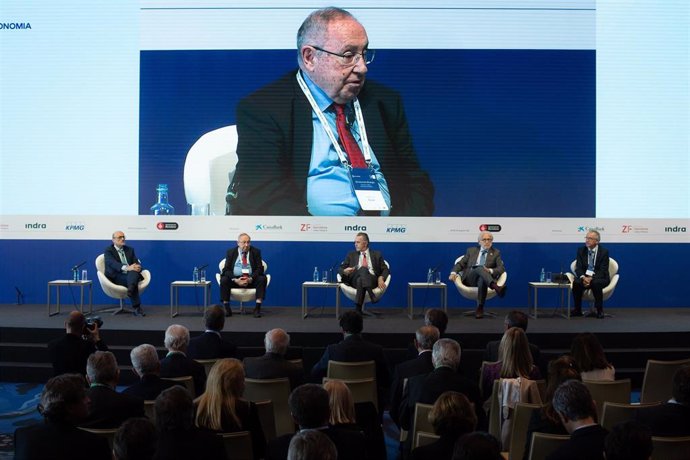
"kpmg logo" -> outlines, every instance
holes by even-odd
[[[43,223],[36,222],[34,223],[26,223],[25,225],[25,229],[47,229],[47,225]]]
[[[344,231],[348,231],[365,232],[367,231],[367,227],[364,225],[348,225],[344,226]]]
[[[406,233],[406,226],[402,225],[388,225],[386,229],[386,233],[397,233],[402,234]]]
[[[32,28],[30,23],[28,22],[0,22],[0,30],[31,30]]]
[[[67,225],[66,223],[64,230],[67,231],[84,231],[86,226],[82,223],[68,223]]]
[[[583,226],[579,226],[577,230],[579,232],[586,232],[593,231],[604,232],[605,230],[605,228],[596,226],[595,227]]]
[[[258,231],[282,231],[283,229],[282,225],[276,225],[256,224],[255,226],[255,230]]]
[[[664,230],[665,232],[678,233],[686,233],[688,228],[679,226],[675,226],[673,227],[665,227]]]

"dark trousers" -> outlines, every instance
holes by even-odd
[[[466,273],[462,279],[463,285],[470,287],[477,287],[478,289],[477,306],[483,306],[486,300],[488,287],[495,281],[492,275],[484,266],[472,268]]]
[[[377,284],[377,277],[369,272],[367,268],[360,267],[346,280],[346,284],[356,288],[356,298],[355,302],[358,308],[361,308],[364,302],[364,298],[367,291],[371,291]]]
[[[128,296],[134,308],[138,308],[141,302],[140,300],[138,286],[139,281],[143,279],[143,276],[138,272],[131,270],[126,273],[120,273],[114,278],[109,279],[115,284],[126,287],[128,292]]]
[[[581,309],[583,293],[584,293],[585,289],[591,289],[594,299],[594,307],[600,312],[603,308],[603,290],[610,282],[606,280],[593,278],[588,288],[584,287],[580,278],[574,280],[572,287],[572,291],[574,300],[574,307],[577,311]]]
[[[232,275],[223,275],[220,282],[221,298],[222,303],[229,302],[231,293],[231,289],[237,289],[252,288],[256,289],[256,299],[265,299],[265,296],[267,281],[266,275],[260,275],[254,276],[251,282],[246,286],[240,286],[232,280]]]

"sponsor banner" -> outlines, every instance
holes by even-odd
[[[475,242],[480,231],[493,231],[496,243],[530,243],[534,242],[557,243],[582,242],[588,230],[597,230],[602,236],[602,243],[690,243],[690,221],[686,219],[639,219],[541,218],[425,218],[401,217],[397,218],[377,217],[358,218],[344,217],[325,217],[205,216],[0,216],[0,239],[41,240],[109,240],[114,230],[122,230],[132,240],[233,241],[240,232],[248,232],[254,240],[275,241],[351,241],[359,231],[368,233],[373,242]]]

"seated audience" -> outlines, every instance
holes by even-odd
[[[615,381],[615,369],[613,365],[607,361],[602,347],[596,336],[590,332],[579,334],[574,338],[571,347],[571,353],[577,366],[581,373],[582,380],[605,381]]]
[[[639,424],[633,421],[628,421],[617,424],[605,438],[605,456],[606,460],[650,460],[653,448],[651,434],[648,427]]]
[[[160,363],[156,349],[151,344],[143,344],[134,348],[130,353],[130,357],[134,373],[139,377],[139,381],[126,388],[123,393],[140,398],[144,400],[155,400],[158,395],[164,390],[178,384],[174,382],[160,378]]]
[[[504,332],[513,327],[521,328],[526,334],[528,325],[528,315],[521,311],[517,310],[513,310],[506,315],[504,321]],[[495,362],[499,360],[498,353],[499,350],[500,340],[487,342],[483,358],[484,361]],[[539,347],[529,342],[529,347],[533,360],[534,364],[541,368],[540,363],[541,359]]]
[[[157,435],[155,427],[152,422],[145,418],[131,418],[123,423],[115,434],[113,442],[113,460],[152,460],[156,452]]]
[[[80,311],[72,311],[65,323],[66,334],[59,338],[52,341],[48,344],[48,348],[51,361],[53,367],[54,375],[60,375],[66,373],[78,373],[82,375],[86,375],[86,363],[89,356],[97,350],[107,351],[108,347],[103,340],[101,340],[98,324],[94,324],[87,329],[85,316]]]
[[[642,408],[635,412],[637,421],[650,427],[653,436],[690,436],[690,365],[686,365],[678,369],[674,374],[672,386],[672,398],[665,403],[658,406],[648,407]]]
[[[442,394],[434,404],[429,415],[429,419],[434,429],[435,434],[439,435],[440,439],[427,445],[418,447],[412,451],[412,460],[433,460],[448,459],[452,457],[456,441],[463,435],[474,431],[477,424],[477,418],[471,403],[464,394],[449,391]]]
[[[167,355],[161,362],[161,377],[166,378],[192,376],[194,383],[195,392],[196,396],[201,395],[204,391],[206,379],[205,367],[186,355],[190,339],[189,331],[186,327],[175,324],[168,327],[165,333],[164,345],[168,351]]]
[[[497,438],[486,432],[477,431],[472,433],[466,434],[461,437],[456,444],[452,458],[452,460],[503,460],[501,453],[501,443]]]
[[[114,354],[108,351],[97,351],[88,358],[87,365],[87,378],[90,384],[87,394],[90,399],[89,414],[87,418],[80,426],[91,428],[117,428],[127,419],[133,417],[144,417],[144,400],[141,398],[117,392],[116,387],[119,380],[120,371]]]
[[[244,359],[244,366],[246,377],[254,379],[264,379],[289,378],[291,390],[303,383],[304,377],[304,371],[301,365],[290,362],[285,358],[290,342],[290,336],[283,329],[277,328],[267,332],[264,339],[265,355],[258,357],[248,357]]]
[[[65,374],[49,379],[42,391],[38,411],[44,418],[44,422],[19,428],[14,433],[14,459],[19,460],[43,460],[47,459],[64,460],[111,460],[111,452],[106,438],[82,430],[76,427],[88,416],[88,398],[85,387],[84,376],[77,374]]]
[[[245,373],[241,362],[233,358],[226,358],[218,361],[211,369],[206,384],[206,390],[198,399],[196,406],[196,417],[195,422],[198,427],[218,432],[230,432],[247,431],[251,432],[253,454],[255,459],[263,458],[266,442],[255,403],[243,399]]]
[[[337,452],[334,444],[328,436],[317,430],[304,430],[297,433],[293,436],[290,442],[287,459],[290,460],[337,460]]]
[[[237,346],[230,341],[223,338],[221,334],[225,323],[225,312],[222,306],[218,305],[213,305],[204,311],[204,316],[205,332],[196,337],[192,338],[189,343],[187,355],[193,359],[209,359],[232,358],[237,357]]]

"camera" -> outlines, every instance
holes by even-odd
[[[85,328],[89,330],[89,331],[93,331],[94,330],[96,326],[100,329],[102,327],[103,323],[102,319],[98,316],[92,316],[90,317],[86,317],[85,319],[86,321]]]

